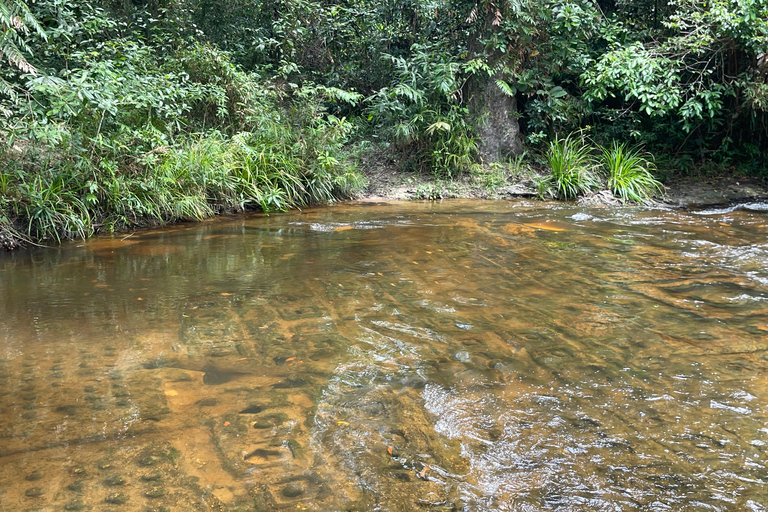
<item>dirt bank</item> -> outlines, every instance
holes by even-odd
[[[475,198],[482,199],[505,199],[517,197],[537,197],[536,173],[507,174],[492,170],[449,180],[441,179],[430,174],[396,171],[394,167],[382,162],[376,165],[366,167],[364,171],[369,184],[361,199],[374,201],[385,199],[410,200],[417,199]],[[743,202],[768,200],[768,182],[759,179],[732,175],[728,176],[700,176],[669,179],[665,184],[665,195],[655,198],[657,204],[674,208],[701,207]],[[598,191],[580,199],[580,204],[601,204],[620,205],[608,191]]]

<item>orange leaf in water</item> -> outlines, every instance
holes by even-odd
[[[546,221],[540,221],[538,222],[526,223],[523,225],[533,228],[545,230],[550,231],[557,231],[555,232],[565,231],[565,227],[558,226],[553,223]]]
[[[393,447],[391,446],[390,445],[387,449],[388,454],[391,455],[393,454]]]
[[[230,422],[229,421],[225,421],[223,425],[225,426],[223,427],[226,427],[230,425]]]

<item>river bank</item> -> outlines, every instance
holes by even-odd
[[[373,202],[391,200],[428,200],[461,199],[496,200],[538,197],[537,180],[542,177],[529,167],[520,167],[516,170],[499,166],[486,166],[472,173],[448,179],[426,173],[410,172],[400,170],[383,159],[377,163],[365,161],[361,171],[367,185],[351,198],[355,201]],[[654,204],[661,207],[678,208],[699,208],[712,206],[768,200],[768,182],[761,178],[730,175],[714,176],[690,176],[669,178],[664,184],[664,196],[654,197]],[[0,223],[0,247],[6,250],[14,250],[29,244],[44,243],[44,241],[28,239]],[[622,203],[606,190],[599,190],[578,198],[577,205],[588,206],[622,207]],[[146,227],[155,227],[162,224],[155,219],[147,219]]]
[[[543,177],[534,171],[526,169],[515,172],[508,169],[485,167],[475,173],[448,180],[424,173],[411,173],[398,171],[392,166],[381,164],[368,166],[363,171],[368,184],[360,199],[368,201],[389,200],[408,200],[472,198],[477,199],[509,199],[519,197],[538,197],[537,178]],[[671,177],[664,182],[664,195],[654,198],[655,204],[673,208],[693,208],[763,200],[768,199],[768,181],[759,178],[734,175],[701,175],[695,176]],[[620,202],[604,189],[579,198],[578,204],[585,205],[621,206]]]

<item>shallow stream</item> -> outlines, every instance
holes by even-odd
[[[0,511],[251,511],[255,510],[374,511],[706,511],[768,511],[768,214],[766,205],[691,211],[638,208],[591,209],[537,202],[448,201],[440,203],[363,203],[266,216],[251,215],[0,255]]]

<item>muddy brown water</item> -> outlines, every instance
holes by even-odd
[[[694,212],[644,208],[590,209],[542,202],[448,202],[344,205],[268,216],[252,215],[0,256],[0,511],[206,511],[300,510],[631,511],[768,510],[768,214],[762,204]]]

